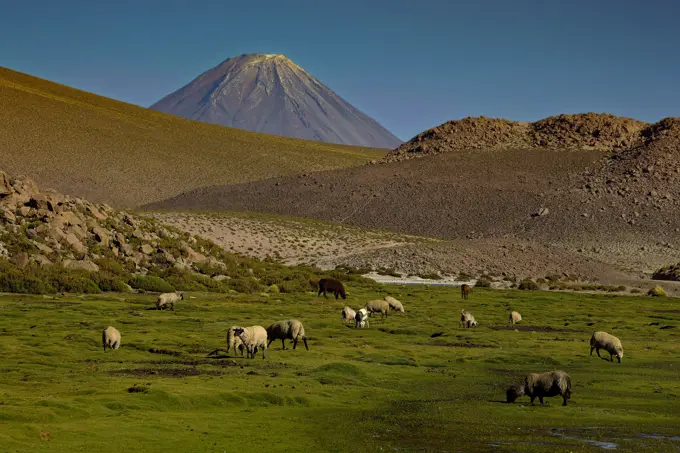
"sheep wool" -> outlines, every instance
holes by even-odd
[[[512,311],[509,317],[509,323],[514,324],[515,324],[519,323],[522,319],[521,314],[516,311]]]
[[[103,330],[102,335],[102,340],[104,351],[105,353],[108,348],[115,350],[119,349],[121,341],[121,333],[115,328],[110,326]]]
[[[507,403],[513,403],[519,396],[528,395],[531,399],[532,405],[536,397],[539,399],[540,404],[543,404],[543,397],[551,397],[559,395],[563,397],[563,406],[566,406],[571,396],[571,378],[566,372],[559,370],[541,373],[531,373],[525,377],[523,383],[519,385],[514,385],[507,389],[506,393]]]
[[[299,340],[302,340],[307,351],[309,349],[304,327],[300,321],[295,319],[290,319],[288,320],[280,321],[268,326],[266,330],[268,338],[268,348],[273,340],[280,339],[282,342],[282,349],[285,349],[285,340],[288,339],[293,341],[293,349],[295,349]]]
[[[232,347],[235,356],[240,349],[241,356],[245,355],[244,354],[245,346],[242,341],[240,337],[235,335],[233,332],[241,326],[233,326],[228,329],[227,334],[226,340],[227,346],[227,354]]]
[[[393,297],[391,296],[385,296],[384,300],[389,304],[389,307],[397,311],[404,313],[404,308],[401,302]]]
[[[389,311],[390,307],[388,302],[384,300],[370,300],[364,307],[370,315],[373,313],[381,313],[381,319],[383,319],[389,315]]]
[[[267,332],[262,326],[251,326],[249,327],[237,327],[234,331],[234,336],[239,336],[245,347],[249,358],[254,358],[258,348],[261,347],[262,351],[263,361],[265,358],[265,354],[267,347]]]
[[[460,326],[462,325],[463,327],[468,328],[474,327],[478,325],[478,323],[474,317],[470,312],[467,312],[463,309],[461,312],[461,319],[459,325]]]
[[[362,328],[367,327],[367,329],[370,325],[368,318],[368,312],[366,308],[362,308],[356,313],[355,322],[355,327],[358,328]]]
[[[159,295],[156,302],[156,309],[160,310],[169,306],[174,312],[175,303],[179,300],[184,300],[183,293],[174,292],[172,293],[164,293]]]
[[[349,324],[349,323],[354,321],[355,323],[356,311],[349,307],[350,306],[345,306],[342,311],[341,316],[342,322],[345,324]]]
[[[623,357],[623,350],[621,342],[617,337],[602,331],[598,331],[593,334],[590,340],[590,354],[592,357],[593,350],[596,350],[598,357],[600,357],[600,349],[603,349],[610,354],[610,361],[613,362],[613,357],[616,356],[620,364]]]

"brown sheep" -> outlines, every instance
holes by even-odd
[[[326,292],[328,291],[332,292],[337,300],[339,295],[344,299],[346,299],[346,294],[345,289],[342,283],[335,279],[329,278],[319,279],[319,286],[318,297],[323,293],[324,297],[327,298]]]
[[[566,406],[571,396],[571,383],[570,376],[564,371],[557,370],[543,373],[532,373],[526,376],[522,384],[514,385],[507,389],[506,394],[507,403],[513,403],[519,396],[528,395],[531,399],[532,405],[536,397],[539,399],[540,404],[543,404],[543,397],[551,397],[559,395],[563,397],[563,406]]]
[[[461,295],[463,299],[468,299],[468,295],[473,292],[473,287],[467,284],[463,284],[462,286],[461,284]]]

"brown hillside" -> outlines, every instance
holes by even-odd
[[[304,171],[313,171],[354,166],[383,156],[385,151],[299,140],[262,134],[191,121],[84,92],[0,67],[0,167],[11,173],[28,175],[42,185],[55,188],[61,192],[123,207],[131,207],[165,198],[208,184],[224,184],[250,181]]]
[[[451,121],[422,133],[384,157],[380,162],[391,162],[440,153],[473,149],[488,149],[549,148],[595,149],[603,151],[610,151],[626,149],[642,144],[651,133],[652,126],[637,120],[606,114],[587,113],[554,116],[532,123],[524,123],[483,117],[475,118],[470,117],[455,121]]]

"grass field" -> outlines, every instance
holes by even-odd
[[[478,290],[465,302],[454,288],[385,287],[405,304],[406,314],[393,314],[384,324],[373,318],[369,330],[341,326],[339,313],[345,301],[324,300],[312,295],[191,295],[174,312],[149,310],[154,296],[47,297],[11,295],[0,296],[0,450],[11,452],[96,452],[371,451],[599,451],[603,450],[664,452],[680,451],[680,310],[675,299],[536,292]],[[224,346],[224,334],[230,325],[263,325],[294,316],[306,325],[310,349],[282,350],[280,341],[272,344],[267,357],[248,360],[221,353],[210,359],[205,355]],[[571,374],[573,395],[570,405],[562,408],[560,397],[548,399],[548,406],[530,406],[526,396],[514,404],[504,404],[504,390],[528,372],[562,369]],[[622,365],[589,356],[588,338],[594,330],[605,330],[621,338],[625,352]],[[122,349],[102,352],[101,330],[110,324],[122,331]],[[370,298],[385,296],[350,286],[347,304],[357,307]],[[461,308],[472,311],[481,325],[474,330],[458,329]],[[508,308],[520,311],[524,319],[516,331],[507,326]]]
[[[164,199],[194,188],[212,185],[236,183],[287,175],[360,165],[383,156],[388,151],[286,138],[192,121],[82,91],[0,67],[0,135],[3,139],[0,145],[0,169],[16,175],[23,174],[30,176],[42,187],[84,197],[94,202],[108,202],[120,207],[128,208]]]

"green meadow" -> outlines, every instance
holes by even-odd
[[[153,310],[154,295],[40,296],[0,295],[0,452],[221,452],[460,451],[599,451],[664,452],[680,451],[680,307],[675,299],[533,291],[477,290],[464,302],[455,288],[385,287],[382,293],[350,286],[347,301],[318,298],[315,294],[262,294],[258,295],[187,293],[174,312]],[[306,327],[310,350],[274,341],[264,361],[260,352],[252,361],[226,352],[225,335],[230,325],[266,325],[287,318],[299,318]],[[569,406],[561,407],[561,397],[547,398],[548,405],[530,405],[528,396],[506,405],[505,389],[527,373],[561,369],[571,374],[573,395]],[[407,313],[392,313],[384,323],[374,317],[366,330],[341,325],[340,312],[345,303],[355,308],[390,293],[403,302]],[[620,337],[625,354],[621,365],[589,354],[589,337],[597,329]],[[122,333],[122,347],[116,351],[102,351],[101,331],[111,324]],[[473,312],[480,325],[472,330],[457,327],[462,308]],[[508,309],[518,310],[524,318],[518,326],[508,326]]]

